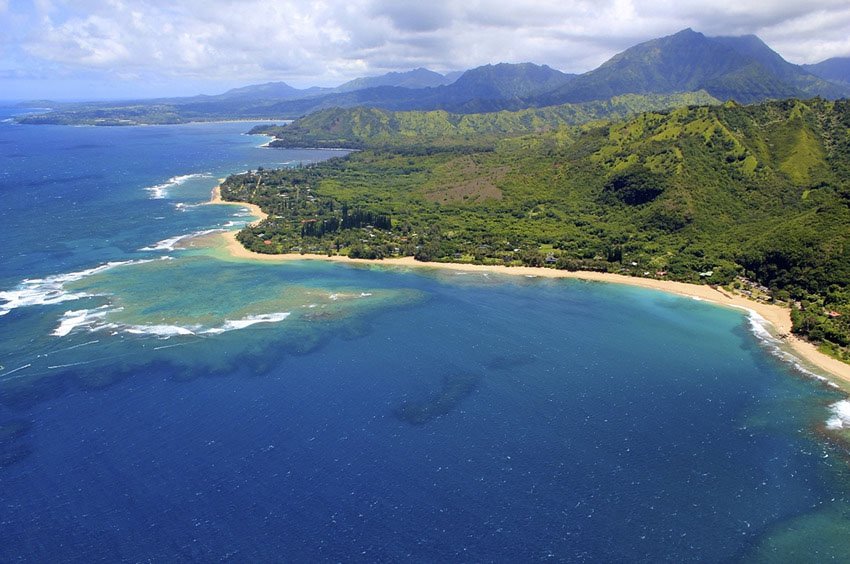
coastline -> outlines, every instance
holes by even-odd
[[[842,362],[819,351],[815,345],[792,334],[792,323],[789,309],[778,305],[757,302],[712,286],[629,276],[620,274],[585,271],[568,271],[542,267],[462,264],[458,263],[420,262],[411,257],[376,259],[353,259],[339,255],[330,256],[318,254],[263,254],[248,250],[236,238],[236,231],[230,231],[220,234],[226,241],[224,249],[229,256],[239,259],[283,263],[294,261],[313,260],[350,264],[365,264],[409,268],[426,268],[530,277],[574,279],[587,281],[620,284],[650,289],[704,301],[717,305],[739,309],[754,313],[769,323],[781,338],[781,342],[786,343],[797,357],[825,372],[844,384],[844,389],[850,389],[850,365]],[[210,204],[238,205],[249,209],[257,218],[256,223],[268,217],[257,205],[243,202],[228,202],[221,199],[220,184],[213,189]]]
[[[212,190],[210,200],[205,203],[212,205],[233,205],[249,209],[252,215],[258,218],[254,221],[247,225],[253,226],[266,219],[268,216],[258,205],[245,202],[232,202],[223,200],[221,196],[221,183],[226,179],[220,178],[217,185]],[[235,240],[235,232],[228,232],[233,234],[233,241],[241,248],[245,248]],[[246,248],[245,251],[251,253]],[[261,256],[260,253],[254,253]]]

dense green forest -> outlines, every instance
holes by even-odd
[[[306,252],[339,253],[355,257],[415,256],[419,260],[542,266],[567,269],[586,269],[723,285],[754,296],[792,304],[794,331],[820,342],[835,355],[847,358],[850,328],[850,100],[779,101],[747,106],[731,103],[643,113],[628,120],[491,136],[486,147],[446,142],[422,143],[420,137],[380,132],[393,143],[377,143],[342,158],[292,169],[254,171],[229,177],[221,187],[224,199],[255,202],[271,215],[267,220],[238,234],[247,248],[266,253]],[[460,118],[444,115],[447,124]],[[296,122],[309,135],[312,130]]]

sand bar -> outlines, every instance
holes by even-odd
[[[345,256],[330,256],[318,254],[266,254],[250,251],[237,241],[235,231],[220,234],[226,239],[225,250],[234,258],[282,263],[292,261],[315,260],[351,264],[369,264],[410,268],[430,268],[459,271],[546,278],[562,278],[620,284],[646,288],[698,299],[724,306],[753,311],[772,325],[775,333],[781,337],[799,358],[831,375],[841,383],[844,389],[850,389],[850,365],[820,352],[815,345],[791,334],[792,323],[789,309],[782,306],[754,301],[712,286],[629,276],[619,274],[584,271],[568,271],[542,267],[480,265],[453,263],[421,262],[409,257],[378,259],[351,259]],[[220,188],[218,185],[213,191],[211,203],[238,205],[249,209],[260,221],[268,216],[259,207],[253,204],[238,202],[226,202],[221,199]]]

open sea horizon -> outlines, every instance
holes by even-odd
[[[601,283],[448,271],[310,262],[271,264],[226,257],[219,234],[252,220],[239,205],[205,205],[217,179],[243,170],[305,164],[339,156],[339,151],[261,149],[267,138],[244,135],[251,123],[235,122],[112,128],[17,125],[11,119],[20,108],[0,107],[0,215],[4,237],[0,260],[0,562],[185,561],[446,561],[763,562],[847,560],[850,556],[850,477],[846,442],[833,422],[845,396],[784,356],[746,313],[652,290]]]

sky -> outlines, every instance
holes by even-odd
[[[0,0],[0,99],[117,99],[221,93],[232,87],[281,80],[295,87],[335,86],[350,79],[424,67],[443,73],[498,62],[535,62],[567,72],[585,72],[632,45],[689,27],[710,36],[755,34],[792,63],[814,63],[833,56],[850,56],[850,0],[833,0],[312,0]]]

